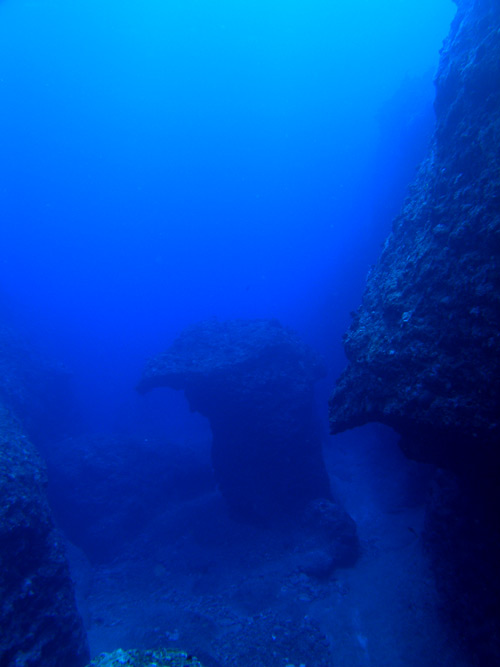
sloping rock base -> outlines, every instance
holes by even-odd
[[[80,667],[86,664],[89,658],[84,630],[76,608],[73,588],[62,543],[53,523],[45,492],[46,484],[45,469],[35,450],[7,409],[0,405],[0,661],[0,665],[22,667],[59,667],[63,666]]]

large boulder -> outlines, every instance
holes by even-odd
[[[488,469],[496,478],[500,470],[500,211],[500,5],[494,0],[464,0],[460,5],[445,43],[436,80],[436,129],[428,157],[422,165],[410,195],[387,240],[380,259],[369,274],[361,307],[356,311],[344,341],[349,363],[337,384],[329,407],[333,434],[374,420],[391,426],[402,435],[401,445],[409,457],[460,471]]]
[[[138,387],[141,393],[156,387],[165,386],[184,391],[191,409],[209,418],[213,436],[212,457],[217,483],[233,514],[246,519],[268,520],[283,514],[292,514],[303,508],[312,498],[330,498],[329,483],[322,456],[321,443],[314,408],[313,384],[324,374],[323,367],[313,352],[292,332],[275,321],[261,320],[240,320],[226,321],[208,320],[186,329],[174,342],[168,350],[148,363]]]
[[[199,446],[177,445],[152,438],[105,434],[88,434],[61,440],[44,448],[43,453],[46,458],[49,476],[48,495],[58,524],[73,543],[83,549],[92,562],[105,562],[122,555],[143,530],[147,522],[153,519],[170,504],[190,499],[213,489],[214,484],[208,449]]]
[[[32,445],[8,410],[0,404],[0,659],[0,665],[22,667],[59,667],[63,666],[80,667],[86,664],[89,658],[84,630],[76,608],[73,588],[61,539],[54,525],[46,497],[46,478],[44,466]]]

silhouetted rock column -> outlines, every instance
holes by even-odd
[[[313,385],[325,372],[312,351],[292,332],[275,321],[259,320],[238,320],[222,322],[211,320],[200,323],[185,330],[166,352],[148,363],[138,389],[142,393],[160,385],[183,390],[191,408],[209,419],[213,435],[212,455],[215,474],[221,491],[234,515],[248,519],[267,520],[275,516],[300,511],[312,498],[330,498],[329,483],[322,456],[321,444],[314,412]]]

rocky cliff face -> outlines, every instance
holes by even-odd
[[[406,204],[394,224],[379,261],[369,275],[361,307],[356,312],[344,342],[349,364],[338,383],[331,400],[331,425],[333,434],[375,420],[393,427],[402,435],[401,446],[410,457],[460,471],[475,469],[479,476],[484,469],[500,472],[500,194],[500,8],[497,0],[461,0],[442,54],[436,81],[436,129],[428,158],[421,167]]]
[[[457,632],[457,638],[468,650],[471,665],[500,665],[500,533],[499,528],[500,418],[500,3],[496,0],[459,0],[457,13],[442,51],[436,82],[436,128],[428,158],[424,161],[402,211],[396,219],[379,260],[368,277],[361,307],[357,310],[344,340],[349,365],[338,381],[330,403],[331,426],[333,434],[374,420],[388,425],[400,433],[402,450],[410,457],[448,469],[437,476],[428,510],[424,538],[447,614]]]
[[[0,404],[0,659],[0,665],[24,667],[77,667],[87,664],[88,652],[84,630],[76,609],[73,588],[62,544],[53,523],[45,492],[46,483],[44,466],[36,451],[7,409]]]

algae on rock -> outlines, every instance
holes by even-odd
[[[126,651],[118,649],[111,653],[103,653],[92,661],[88,667],[197,667],[203,667],[202,663],[198,661],[196,657],[182,651],[168,649],[148,650],[130,650]]]

